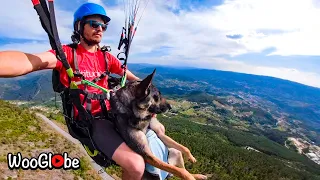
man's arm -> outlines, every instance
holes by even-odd
[[[138,80],[142,80],[141,79],[134,75],[131,71],[127,70],[126,71],[127,75],[127,79],[130,81]]]
[[[122,64],[120,60],[113,55],[109,53],[107,54],[109,55],[108,59],[111,65],[110,70],[111,73],[114,73],[119,75],[122,76],[124,75],[124,72],[122,68]],[[141,80],[141,79],[134,75],[131,71],[127,69],[126,72],[127,76],[127,80],[131,81],[140,80]]]
[[[0,78],[5,77],[14,77],[24,75],[29,73],[35,71],[46,69],[51,69],[55,68],[57,61],[57,60],[54,54],[50,52],[46,52],[35,54],[26,53],[19,51],[3,51],[1,52],[0,53]]]

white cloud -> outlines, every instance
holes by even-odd
[[[34,9],[31,1],[11,0],[5,2],[0,8],[0,33],[1,37],[10,38],[22,39],[43,40],[48,40],[48,36],[42,27],[40,22],[39,17],[35,9]],[[63,42],[70,39],[71,34],[72,30],[72,22],[73,14],[69,12],[63,11],[55,4],[56,19],[60,38]]]
[[[320,15],[320,8],[316,5],[314,0],[242,0],[236,1],[232,0],[228,0],[224,5],[217,7],[215,13],[213,14],[209,24],[212,28],[216,28],[226,32],[235,33],[244,35],[244,38],[235,42],[245,46],[247,52],[259,52],[270,47],[275,47],[277,51],[272,54],[283,55],[320,55],[320,47],[315,45],[320,39],[319,31],[320,29],[320,22],[316,20]],[[280,31],[277,33],[264,33],[264,31]]]
[[[0,7],[0,33],[2,37],[14,38],[29,39],[29,38],[44,39],[43,32],[42,28],[38,20],[36,12],[33,8],[31,1],[12,0],[4,2]]]
[[[293,70],[285,67],[273,67],[255,66],[239,61],[230,61],[216,57],[222,55],[234,56],[251,52],[259,52],[272,47],[277,50],[269,54],[286,56],[295,55],[320,55],[320,47],[318,43],[320,39],[320,22],[315,18],[320,17],[320,3],[316,0],[226,0],[222,5],[214,7],[203,7],[190,11],[180,10],[179,5],[184,1],[172,0],[150,1],[140,23],[130,51],[133,57],[156,51],[164,47],[165,51],[157,57],[145,57],[141,59],[130,58],[130,62],[150,62],[158,64],[179,64],[256,74],[267,75],[295,81],[314,86],[320,87],[318,81],[320,74],[305,72],[297,69]],[[6,5],[0,7],[0,35],[4,37],[34,39],[34,42],[21,44],[9,44],[0,46],[0,50],[17,49],[29,52],[37,52],[51,48],[48,43],[39,43],[35,40],[47,40],[47,36],[41,26],[31,2],[14,0],[6,1]],[[102,44],[111,44],[114,56],[118,53],[117,49],[121,29],[124,24],[123,0],[118,0],[120,4],[116,7],[106,7],[102,0],[87,0],[91,2],[95,2],[105,6],[108,14],[112,19]],[[56,5],[56,12],[60,38],[63,43],[70,43],[73,13],[62,10]],[[225,35],[242,34],[242,39],[229,39]],[[170,9],[174,9],[177,13],[173,13]],[[142,5],[139,12],[145,7]],[[146,3],[146,0],[139,0]]]
[[[1,46],[0,45],[0,50],[3,51],[9,50],[13,50],[25,52],[32,53],[39,53],[50,50],[51,48],[50,44],[45,42],[33,41],[32,42],[22,43],[12,43]]]
[[[196,62],[190,61],[186,61],[179,59],[172,59],[172,57],[164,56],[159,58],[143,58],[135,59],[136,62],[143,63],[150,63],[157,62],[161,65],[166,65],[179,66],[200,68],[209,69],[213,69],[243,73],[259,75],[268,76],[279,78],[292,81],[311,86],[320,88],[320,74],[311,72],[307,72],[299,70],[294,68],[276,67],[260,66],[248,64],[243,62],[234,60],[232,61],[221,58],[210,58]]]

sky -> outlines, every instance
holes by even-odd
[[[141,4],[137,16],[140,20],[137,32],[133,40],[128,61],[132,63],[140,63],[203,68],[270,76],[293,81],[315,87],[320,87],[320,20],[320,0],[148,0],[139,0]],[[47,51],[50,47],[47,35],[40,25],[38,16],[32,5],[31,0],[13,0],[4,1],[0,7],[0,51],[9,50],[17,50],[32,53]],[[117,48],[121,31],[125,21],[125,6],[133,0],[89,0],[104,6],[111,21],[101,44],[111,46],[111,53],[116,56],[119,52]],[[88,0],[55,0],[56,17],[60,39],[62,43],[71,43],[70,36],[72,32],[73,13],[83,3],[88,2]]]

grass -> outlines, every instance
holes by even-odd
[[[23,157],[37,157],[41,152],[48,151],[54,153],[60,153],[67,152],[71,158],[80,158],[81,168],[77,170],[62,170],[64,169],[55,170],[33,171],[23,170],[15,172],[19,177],[29,179],[41,179],[44,173],[49,175],[45,177],[56,176],[64,176],[76,179],[99,179],[100,177],[91,166],[87,156],[80,151],[76,146],[57,133],[41,120],[33,113],[31,113],[27,107],[22,108],[4,101],[0,99],[0,145],[0,179],[6,176],[10,177],[10,172],[12,175],[12,172],[5,168],[7,163],[7,154],[10,153],[16,154],[17,152],[21,152]],[[60,118],[57,114],[56,119]]]

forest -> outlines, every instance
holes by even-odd
[[[186,166],[191,172],[195,173],[212,174],[212,179],[221,179],[225,180],[232,179],[309,179],[311,180],[320,179],[320,169],[318,165],[305,157],[297,153],[293,150],[287,149],[279,144],[270,140],[266,137],[236,130],[207,125],[203,125],[195,123],[185,118],[178,116],[168,118],[159,116],[159,118],[166,128],[166,132],[170,137],[187,146],[199,161],[194,164],[187,162]],[[244,149],[245,145],[255,148],[258,152]]]

